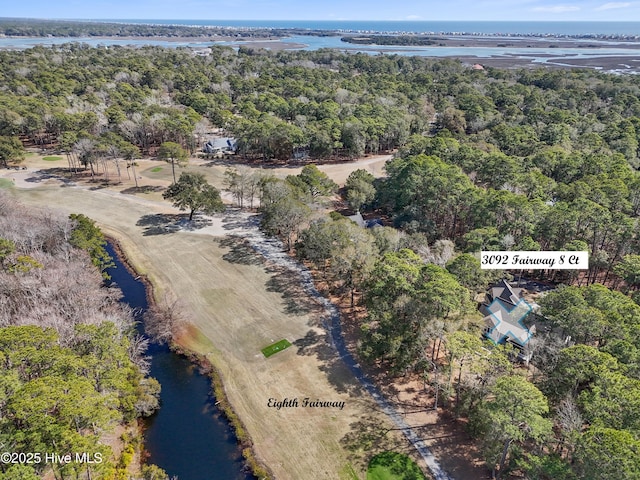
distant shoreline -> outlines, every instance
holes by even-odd
[[[559,69],[584,68],[613,73],[640,74],[640,41],[615,44],[615,48],[625,50],[631,54],[611,55],[605,53],[606,49],[612,46],[608,41],[588,42],[561,40],[546,40],[522,37],[505,40],[500,38],[459,36],[444,39],[429,48],[441,49],[464,50],[464,53],[433,55],[420,55],[427,58],[456,59],[468,65],[479,64],[485,67],[506,68],[534,68],[541,67]],[[255,49],[266,49],[272,52],[303,49],[308,46],[297,39],[266,37],[239,38],[230,36],[206,38],[201,37],[131,36],[61,37],[40,37],[0,36],[0,50],[29,48],[38,45],[47,45],[47,40],[66,40],[70,42],[87,40],[105,46],[114,41],[122,42],[125,46],[127,41],[136,42],[133,46],[156,45],[163,43],[190,48],[196,52],[201,51],[204,55],[214,42],[227,42],[225,46]],[[365,46],[368,54],[412,54],[401,47],[392,45],[360,45],[345,43],[339,47],[333,47],[345,52],[361,52]],[[593,55],[575,56],[563,54],[561,50],[567,48],[586,48],[603,50],[603,55]],[[473,54],[476,49],[484,51],[495,49],[495,54],[480,56]],[[20,46],[19,41],[39,40],[43,42],[35,42]],[[14,39],[17,44],[2,44],[3,39]],[[522,50],[531,48],[531,53],[522,53]],[[512,53],[507,53],[511,48],[519,50]],[[638,55],[632,54],[634,49],[638,49]],[[547,50],[541,54],[540,49]]]
[[[272,51],[331,48],[346,52],[364,52],[370,54],[394,54],[435,58],[454,58],[471,65],[477,63],[486,67],[509,68],[530,68],[543,66],[549,68],[585,68],[614,73],[640,74],[640,35],[611,35],[604,32],[590,34],[496,33],[442,33],[411,35],[385,31],[378,42],[378,34],[352,29],[350,34],[336,21],[334,30],[251,25],[238,26],[127,22],[103,22],[13,19],[0,18],[0,50],[29,48],[38,45],[54,45],[74,41],[87,43],[93,46],[128,45],[136,46],[153,45],[163,47],[187,47],[202,55],[209,55],[208,49],[217,44],[236,48],[265,49]],[[379,26],[395,27],[395,22],[349,22],[350,27]],[[426,35],[434,41],[429,46],[413,45]],[[517,25],[522,28],[541,25],[545,22],[533,22]],[[344,37],[356,37],[363,40],[356,42],[340,41]],[[311,25],[320,24],[325,26],[332,22],[307,22]],[[433,22],[439,26],[451,26],[446,22]],[[469,27],[483,22],[466,22]],[[640,33],[640,22],[633,23]],[[490,28],[501,26],[491,22]],[[416,24],[409,22],[406,27]]]
[[[346,34],[389,35],[427,35],[477,37],[562,39],[573,40],[601,40],[634,41],[640,40],[640,22],[609,22],[513,21],[356,21],[322,20],[318,21],[272,20],[218,20],[196,19],[191,20],[125,19],[107,19],[79,20],[14,18],[0,17],[0,33],[22,36],[36,36],[35,32],[23,33],[26,29],[47,31],[54,36],[84,36],[91,30],[97,32],[88,36],[104,35],[110,29],[114,36],[127,36],[133,32],[135,36],[154,36],[210,37],[215,36],[280,37],[292,35],[342,35]],[[86,30],[82,34],[70,35],[71,31]],[[5,31],[7,26],[12,32]]]

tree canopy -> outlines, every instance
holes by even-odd
[[[69,218],[75,224],[71,233],[70,244],[77,248],[87,251],[93,264],[102,274],[108,280],[106,269],[115,266],[111,257],[105,249],[107,242],[101,230],[96,226],[94,221],[81,214],[71,214]]]
[[[182,210],[189,210],[189,221],[191,221],[195,212],[200,211],[207,214],[211,214],[223,212],[225,208],[220,196],[219,190],[207,182],[203,174],[197,173],[183,172],[178,181],[169,186],[163,194],[163,198],[171,200],[174,206]]]
[[[0,304],[0,441],[8,452],[40,452],[42,459],[20,465],[4,465],[0,477],[4,480],[41,478],[52,475],[57,478],[86,477],[105,479],[126,476],[126,460],[105,439],[106,434],[141,417],[153,413],[158,407],[159,383],[146,375],[149,366],[144,356],[147,341],[134,335],[132,313],[118,302],[119,291],[105,286],[99,271],[111,260],[104,251],[104,238],[92,220],[81,215],[61,216],[49,211],[31,210],[0,194],[0,229],[5,237],[0,239],[0,291],[9,292]],[[66,452],[86,452],[97,463],[49,462],[43,455],[53,448]]]
[[[283,239],[287,247],[318,269],[332,293],[350,294],[354,307],[367,309],[357,320],[362,330],[360,349],[363,359],[389,366],[391,372],[431,371],[431,392],[449,394],[453,377],[458,372],[456,414],[495,418],[492,424],[475,423],[479,436],[486,435],[485,457],[501,474],[511,468],[530,478],[633,478],[637,465],[628,460],[637,449],[640,358],[638,297],[640,241],[640,89],[636,78],[580,69],[486,69],[480,73],[455,60],[386,55],[348,54],[330,50],[273,52],[212,46],[209,56],[195,56],[186,50],[151,47],[94,49],[76,44],[0,52],[0,164],[9,165],[21,159],[21,143],[61,149],[69,155],[71,170],[84,163],[93,172],[102,162],[123,159],[135,170],[134,157],[159,152],[171,163],[175,183],[164,195],[183,210],[217,211],[221,206],[218,192],[196,177],[175,178],[175,165],[189,151],[193,152],[207,126],[221,128],[237,139],[237,156],[260,165],[298,161],[307,163],[302,172],[283,180],[230,168],[226,186],[240,207],[259,198],[262,230]],[[494,277],[481,271],[473,255],[479,250],[588,250],[591,268],[583,275],[560,271],[538,271],[538,279],[571,285],[542,297],[533,379],[543,398],[527,384],[514,393],[500,377],[514,377],[508,350],[496,346],[488,356],[478,352],[469,336],[480,332],[472,323],[468,290],[480,293]],[[5,226],[31,223],[32,215],[5,221],[0,227],[0,275],[12,294],[0,307],[3,325],[28,314],[27,305],[51,303],[46,289],[29,289],[26,281],[38,275],[60,283],[60,259],[49,254],[84,255],[75,247],[60,250],[71,224],[56,229],[33,227],[33,235],[19,235]],[[384,219],[388,226],[371,231],[354,226],[334,211],[330,221],[323,216],[337,187],[311,161],[349,158],[383,152],[395,153],[383,177],[374,180],[363,169],[348,176],[343,197],[352,209]],[[93,278],[78,269],[73,272],[82,282],[59,293],[63,306],[38,317],[63,338],[71,337],[80,318],[98,322],[99,314],[87,314]],[[509,408],[508,398],[532,404],[535,417],[505,421],[498,406]],[[546,449],[540,445],[549,420],[556,424]],[[101,242],[91,235],[76,242],[88,250]],[[100,31],[102,27],[85,25],[78,31]],[[450,379],[447,386],[437,378],[443,370]],[[55,394],[55,387],[45,383],[37,387]],[[18,34],[26,31],[22,25],[8,25]]]
[[[25,151],[21,141],[20,141],[18,137],[12,136],[0,136],[0,165],[7,169],[10,163],[20,163],[24,158]]]

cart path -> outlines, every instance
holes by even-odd
[[[259,215],[252,215],[241,212],[227,212],[225,221],[232,222],[237,226],[235,232],[229,235],[248,241],[251,247],[267,261],[272,264],[288,269],[300,275],[302,285],[307,293],[321,304],[325,310],[326,317],[323,323],[331,338],[333,345],[341,359],[359,382],[369,393],[377,403],[385,414],[389,416],[421,455],[436,480],[453,480],[443,469],[425,443],[405,421],[402,417],[384,397],[376,386],[368,379],[351,353],[347,349],[342,333],[339,309],[329,300],[320,294],[315,285],[310,271],[303,265],[291,257],[284,249],[283,243],[276,239],[267,237],[258,229],[259,221]]]

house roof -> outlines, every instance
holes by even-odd
[[[491,288],[490,296],[492,300],[498,298],[512,305],[516,305],[520,301],[523,288],[515,288],[510,285],[505,279],[502,279],[497,286]]]
[[[484,320],[485,324],[488,329],[486,336],[498,345],[508,339],[522,346],[526,344],[535,331],[535,327],[529,328],[524,324],[524,320],[533,308],[523,298],[515,305],[509,304],[497,297],[487,308],[489,313]]]
[[[507,339],[523,347],[535,332],[535,325],[530,328],[525,325],[524,321],[534,307],[521,297],[522,288],[513,288],[504,278],[497,286],[492,287],[488,295],[490,303],[481,305],[480,310],[485,316],[484,322],[487,329],[485,335],[496,344],[504,343]]]
[[[353,215],[346,217],[350,220],[351,220],[357,224],[362,228],[366,228],[366,223],[360,212],[359,211],[354,215]]]
[[[347,218],[351,220],[355,223],[362,228],[375,228],[382,227],[383,223],[381,219],[375,219],[365,220],[359,210],[355,215],[347,216]]]

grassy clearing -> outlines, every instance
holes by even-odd
[[[13,186],[13,182],[9,179],[4,178],[0,178],[0,188],[8,188]]]
[[[62,157],[58,156],[44,156],[46,157],[42,157],[42,160],[51,162],[54,161],[59,161],[63,159]]]
[[[370,461],[367,473],[367,480],[426,480],[426,478],[416,463],[411,460],[408,456],[395,452],[384,452],[373,457]]]
[[[291,343],[285,339],[279,341],[266,347],[261,350],[264,356],[268,358],[276,353],[289,347]]]
[[[383,429],[392,429],[390,422],[361,388],[327,342],[319,309],[300,289],[299,278],[278,270],[271,270],[255,251],[234,239],[189,233],[146,235],[146,227],[138,222],[152,215],[179,213],[166,202],[156,202],[148,196],[143,199],[108,189],[93,191],[44,186],[26,189],[11,189],[20,200],[31,205],[53,205],[64,214],[82,213],[97,221],[104,231],[119,240],[125,253],[139,273],[147,275],[153,284],[156,297],[161,299],[166,292],[179,299],[183,316],[197,327],[198,335],[188,332],[193,341],[182,340],[199,353],[207,357],[217,368],[228,399],[251,439],[257,459],[270,467],[277,479],[308,479],[312,471],[314,480],[354,479],[353,472],[346,475],[342,467],[350,462],[360,473],[366,471],[365,452],[355,452],[346,446],[345,439],[356,434],[359,425],[370,417]],[[346,402],[344,410],[296,408],[278,410],[268,406],[269,398],[281,399],[297,397]],[[266,362],[260,350],[278,337],[285,338],[298,347],[297,355],[275,355]],[[216,173],[209,167],[209,176],[222,178],[223,167]],[[172,172],[165,167],[163,172],[151,175],[170,177]],[[142,184],[149,182],[148,170],[144,170]],[[122,188],[132,187],[133,181],[125,179]]]
[[[155,160],[151,160],[142,164],[138,170],[143,178],[143,184],[147,179],[152,180],[164,180],[172,182],[172,170],[170,164],[169,164]],[[176,178],[186,169],[175,166]],[[188,168],[190,170],[190,165]]]

